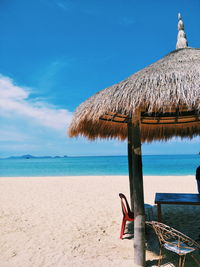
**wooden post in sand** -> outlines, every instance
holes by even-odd
[[[129,120],[127,125],[128,129],[128,162],[129,178],[129,183],[130,193],[130,197],[131,209],[133,213],[134,211],[134,206],[133,189],[133,173],[132,156],[132,131],[133,127],[132,122],[133,121]]]
[[[130,194],[132,194],[131,199],[131,207],[134,207],[134,214],[135,218],[134,223],[134,267],[145,267],[145,220],[144,201],[143,184],[142,161],[141,145],[140,126],[140,118],[138,115],[131,123],[130,120],[128,124],[129,138],[129,147],[128,145],[129,150],[128,154],[129,158],[129,165],[132,160],[132,167],[129,167],[129,176],[130,190]],[[130,173],[132,169],[132,174]],[[132,126],[129,124],[132,123]]]

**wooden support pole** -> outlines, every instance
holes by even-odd
[[[133,188],[133,175],[132,158],[132,131],[133,127],[131,119],[130,122],[129,120],[127,127],[128,125],[128,162],[129,178],[129,183],[130,193],[130,197],[131,209],[133,213],[134,211],[134,205]]]
[[[133,173],[129,178],[129,182],[131,187],[130,191],[132,195],[131,198],[131,206],[134,206],[134,214],[135,218],[134,223],[134,267],[145,267],[145,220],[144,201],[143,184],[142,161],[141,145],[140,126],[140,118],[138,115],[137,119],[132,120],[132,129],[129,124],[128,130],[132,132],[128,133],[130,134],[131,138],[130,137],[131,151],[127,154],[131,154],[129,156],[132,161],[132,166],[128,171]],[[132,167],[132,172],[131,170]]]

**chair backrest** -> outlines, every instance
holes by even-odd
[[[197,248],[200,249],[200,244],[199,244],[195,241],[189,237],[180,232],[173,228],[169,226],[159,222],[155,221],[150,221],[152,222],[146,222],[146,224],[151,226],[154,230],[158,237],[159,241],[161,244],[168,243],[172,243],[173,241],[177,241],[178,246],[181,246],[182,243],[184,243],[188,246],[192,246]]]
[[[120,193],[119,192],[119,196],[121,200],[121,203],[122,211],[124,215],[127,214],[129,214],[127,215],[131,218],[134,218],[134,214],[131,210],[129,206],[128,202],[124,194]]]

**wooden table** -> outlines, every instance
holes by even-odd
[[[155,198],[155,204],[157,204],[157,211],[158,221],[160,221],[161,223],[162,218],[161,209],[161,205],[164,204],[168,204],[187,205],[200,205],[200,194],[190,194],[186,193],[182,194],[178,193],[156,193]]]

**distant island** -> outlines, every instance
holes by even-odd
[[[16,156],[12,156],[5,158],[8,159],[48,159],[53,158],[51,159],[56,158],[65,158],[69,157],[67,155],[61,156],[35,156],[27,154],[28,155]]]

